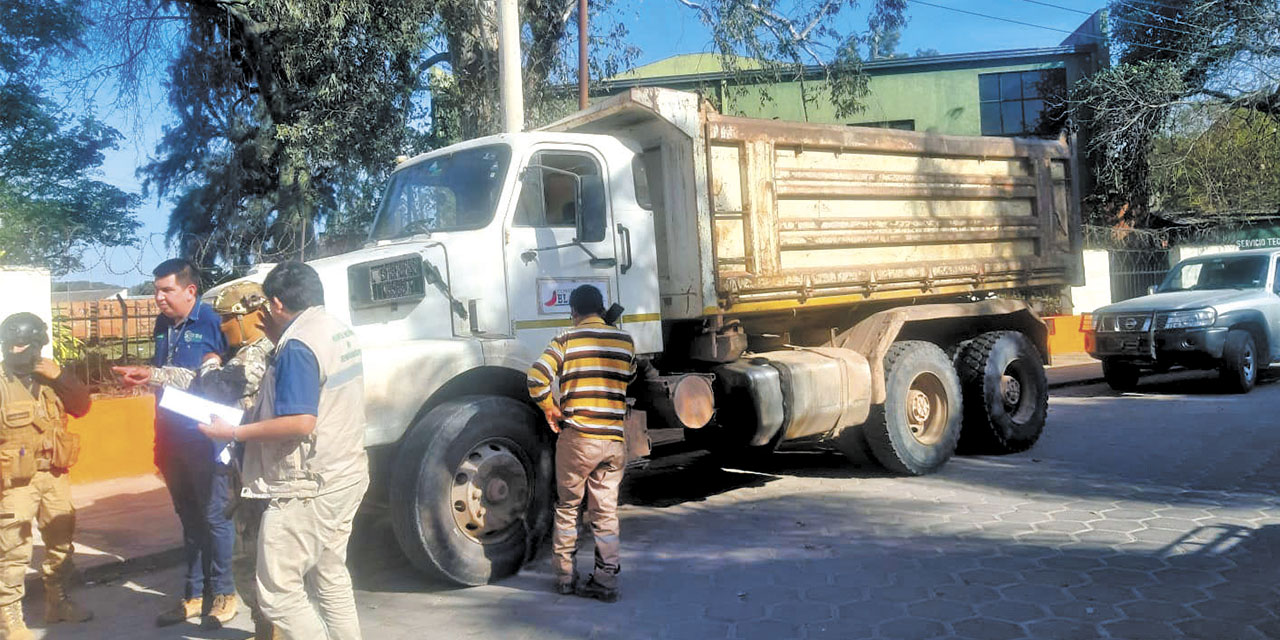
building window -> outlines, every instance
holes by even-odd
[[[1065,94],[1065,70],[1061,68],[1039,70],[984,74],[979,75],[981,130],[982,135],[1054,135],[1061,126],[1063,118],[1062,109],[1059,104]]]
[[[848,126],[872,127],[875,128],[882,128],[911,131],[915,130],[915,120],[891,120],[889,121],[879,121],[852,123]]]

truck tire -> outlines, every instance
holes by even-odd
[[[1220,369],[1220,379],[1227,390],[1233,393],[1248,393],[1256,384],[1259,362],[1255,338],[1248,330],[1229,330],[1223,352],[1223,357]]]
[[[1024,451],[1032,447],[1041,435],[1046,419],[1048,399],[1048,385],[1042,359],[1038,350],[1024,334],[1014,331],[996,331],[983,334],[965,344],[958,353],[955,361],[961,384],[965,408],[959,450],[964,453],[1008,454]]]
[[[902,341],[894,344],[884,357],[886,400],[884,405],[874,406],[863,431],[870,449],[882,466],[891,471],[912,475],[922,475],[936,471],[954,455],[961,429],[962,403],[961,389],[955,369],[943,350],[931,343],[920,341]]]
[[[1137,387],[1140,375],[1139,369],[1133,364],[1112,359],[1102,360],[1102,368],[1104,379],[1113,390],[1120,392],[1134,391]]]
[[[430,577],[468,586],[485,584],[515,574],[533,554],[551,527],[553,484],[553,453],[547,438],[542,437],[541,416],[526,404],[503,396],[467,396],[438,405],[418,421],[398,450],[392,466],[389,491],[393,532],[413,567]]]

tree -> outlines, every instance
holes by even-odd
[[[1153,210],[1165,212],[1184,212],[1200,216],[1261,215],[1280,215],[1280,122],[1245,109],[1230,109],[1207,113],[1198,112],[1185,114],[1155,140],[1151,163],[1151,194]]]
[[[325,228],[340,229],[368,221],[371,210],[353,212],[339,200],[343,190],[364,183],[379,184],[394,165],[393,158],[405,150],[422,52],[431,35],[425,27],[434,4],[429,0],[410,0],[388,3],[371,0],[317,0],[297,3],[272,0],[119,0],[105,20],[127,31],[115,56],[125,68],[146,53],[138,49],[153,39],[157,21],[179,21],[186,29],[169,69],[168,95],[178,122],[166,128],[155,159],[140,171],[150,192],[174,202],[167,233],[184,255],[194,257],[212,274],[228,268],[231,272],[258,262],[303,257]]]
[[[1212,120],[1222,117],[1237,118],[1244,114],[1274,123],[1280,120],[1280,5],[1273,0],[1239,0],[1231,2],[1205,2],[1190,0],[1125,0],[1114,3],[1109,11],[1113,42],[1120,52],[1119,64],[1086,78],[1073,92],[1071,103],[1072,117],[1090,134],[1091,142],[1086,151],[1095,171],[1096,187],[1087,202],[1093,222],[1111,226],[1144,227],[1153,225],[1152,207],[1165,204],[1152,193],[1152,160],[1159,137],[1186,120],[1187,112],[1200,112]],[[1249,135],[1270,136],[1268,144],[1280,144],[1273,126],[1256,126]]]
[[[41,84],[50,78],[49,65],[79,45],[86,26],[78,0],[9,0],[0,11],[0,142],[0,263],[44,266],[57,276],[82,268],[81,254],[91,245],[119,246],[132,243],[138,224],[132,215],[139,198],[93,177],[103,162],[103,152],[115,146],[120,134],[91,116],[73,117],[66,115]]]
[[[872,55],[885,50],[885,44],[905,25],[907,0],[872,0],[866,35],[838,29],[860,6],[857,0],[676,0],[696,11],[711,33],[714,45],[726,69],[744,76],[762,77],[769,82],[781,82],[785,79],[799,78],[805,105],[826,96],[840,117],[850,115],[862,109],[861,100],[868,93],[867,78],[862,72],[861,45],[871,43]],[[821,79],[811,88],[805,84],[806,67],[818,69]]]

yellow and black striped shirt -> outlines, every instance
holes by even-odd
[[[558,381],[560,389],[560,406],[568,426],[576,429],[585,436],[622,441],[624,432],[623,423],[626,412],[626,388],[636,370],[633,340],[627,332],[612,327],[596,316],[589,316],[574,327],[556,337],[528,372],[529,395],[544,409],[557,405],[551,389],[553,381]]]

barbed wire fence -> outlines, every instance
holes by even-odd
[[[255,266],[293,259],[313,259],[358,247],[364,240],[363,233],[235,233],[219,230],[206,234],[170,234],[155,232],[139,234],[133,243],[114,246],[99,245],[87,240],[87,229],[70,225],[50,225],[23,231],[28,245],[16,247],[7,252],[0,245],[0,265],[52,268],[56,278],[68,276],[55,267],[68,264],[63,258],[79,251],[74,277],[93,279],[89,274],[104,274],[136,280],[132,285],[150,282],[155,266],[164,259],[182,256],[207,269],[201,289],[242,275]],[[54,355],[63,368],[69,370],[96,393],[122,396],[143,391],[125,389],[111,367],[150,364],[154,351],[153,325],[159,310],[152,295],[116,295],[97,300],[72,300],[74,292],[54,292],[51,311]],[[54,253],[41,257],[37,246]]]

